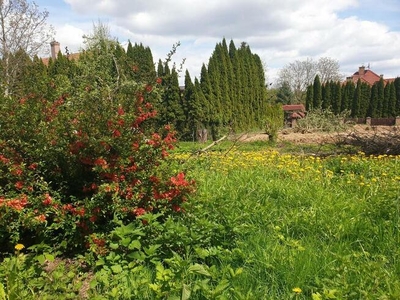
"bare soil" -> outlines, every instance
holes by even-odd
[[[369,136],[384,135],[392,132],[400,132],[400,126],[377,126],[359,125],[355,125],[344,132],[332,132],[328,133],[324,132],[297,132],[292,128],[283,129],[279,133],[278,138],[278,142],[290,142],[298,144],[331,144],[336,143],[339,139],[344,137],[355,133],[359,136]],[[264,133],[248,133],[250,134],[245,134],[239,137],[239,140],[244,142],[261,141],[268,141],[268,135]]]

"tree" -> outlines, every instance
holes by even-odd
[[[282,86],[284,82],[288,82],[294,94],[294,99],[296,103],[304,103],[305,100],[307,87],[312,84],[314,79],[317,74],[319,75],[321,84],[325,84],[329,81],[339,81],[342,77],[339,72],[340,67],[338,61],[335,60],[328,57],[322,57],[316,62],[310,58],[303,61],[296,60],[296,61],[285,66],[279,73],[278,86]]]
[[[306,59],[308,60],[302,61],[296,60],[296,61],[285,66],[279,73],[279,85],[282,86],[284,82],[287,82],[290,86],[294,94],[294,103],[303,103],[305,99],[305,92],[307,88],[313,81],[315,77],[316,73],[315,63],[310,59]]]
[[[400,113],[400,77],[397,77],[394,82],[396,98],[396,115],[397,117]]]
[[[316,109],[317,109],[321,108],[322,102],[322,88],[319,76],[317,75],[316,75],[314,80],[313,89],[313,108]]]
[[[276,102],[284,105],[287,104],[292,104],[293,102],[293,92],[291,91],[289,83],[285,82],[283,82],[283,84],[277,89]]]
[[[53,37],[54,33],[52,27],[47,25],[46,21],[48,17],[48,11],[40,11],[38,6],[25,0],[2,0],[0,3],[0,51],[2,76],[1,83],[3,92],[6,96],[11,93],[10,86],[15,80],[18,72],[23,66],[21,61],[16,53],[22,51],[32,58],[40,53],[49,43]]]
[[[329,81],[341,81],[342,77],[340,74],[340,66],[338,61],[328,57],[321,57],[316,64],[316,70],[320,77],[321,83],[325,84]]]

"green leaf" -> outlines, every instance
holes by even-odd
[[[48,253],[44,253],[44,255],[46,259],[47,260],[51,262],[53,262],[55,258],[54,255]]]
[[[101,258],[97,260],[95,265],[97,266],[101,266],[105,264],[105,261]]]
[[[126,256],[131,259],[135,259],[140,261],[144,261],[146,259],[146,255],[141,251],[137,251],[130,253]]]
[[[322,300],[322,298],[321,294],[317,292],[318,293],[313,293],[312,296],[312,300]]]
[[[149,256],[156,254],[157,249],[161,246],[159,245],[152,245],[148,248],[144,248],[144,252]]]
[[[120,243],[121,243],[122,246],[127,247],[131,242],[131,238],[127,237],[126,238],[122,238]]]
[[[191,292],[190,286],[186,284],[183,284],[181,299],[182,300],[186,300],[190,298]]]
[[[197,264],[193,264],[195,265],[191,265],[188,270],[190,272],[207,276],[211,277],[211,274],[207,271],[203,265]]]
[[[1,282],[0,284],[0,300],[6,300],[6,296],[3,284]]]
[[[123,269],[122,269],[121,265],[115,265],[111,266],[112,271],[116,274],[121,273]]]
[[[114,250],[118,249],[119,245],[120,244],[114,243],[110,243],[110,248]]]
[[[230,284],[228,280],[227,279],[223,279],[217,286],[214,290],[213,292],[214,296],[218,295],[228,288]]]
[[[95,287],[96,287],[98,283],[96,279],[94,279],[90,281],[90,287],[91,289],[95,289]]]
[[[45,256],[43,255],[40,255],[36,256],[37,261],[41,264],[44,264],[46,260]]]
[[[141,248],[141,244],[139,240],[135,240],[133,241],[129,244],[128,249],[133,250],[133,249],[137,249],[140,250]]]

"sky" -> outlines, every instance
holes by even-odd
[[[199,76],[202,64],[207,64],[216,44],[224,38],[228,41],[233,40],[238,48],[242,42],[246,42],[254,53],[258,54],[265,66],[267,83],[274,83],[278,77],[279,71],[290,63],[300,60],[312,59],[316,61],[321,57],[328,57],[338,61],[343,78],[350,76],[362,65],[370,67],[372,71],[387,78],[400,77],[400,0],[216,0],[48,0],[34,0],[40,9],[49,11],[48,23],[54,27],[56,33],[55,40],[60,42],[62,51],[67,46],[70,53],[78,52],[84,47],[82,35],[93,32],[93,24],[100,22],[108,26],[112,35],[122,44],[126,44],[128,40],[150,47],[155,61],[164,60],[174,44],[181,42],[173,59],[178,66],[185,59],[183,70],[188,69],[192,79]],[[179,82],[183,83],[184,72]]]

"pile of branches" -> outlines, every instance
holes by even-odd
[[[350,145],[355,147],[361,151],[368,155],[379,155],[383,154],[390,155],[400,155],[400,128],[396,127],[388,127],[388,130],[379,131],[373,128],[369,132],[353,131],[345,135],[341,135],[337,142],[338,145]]]

